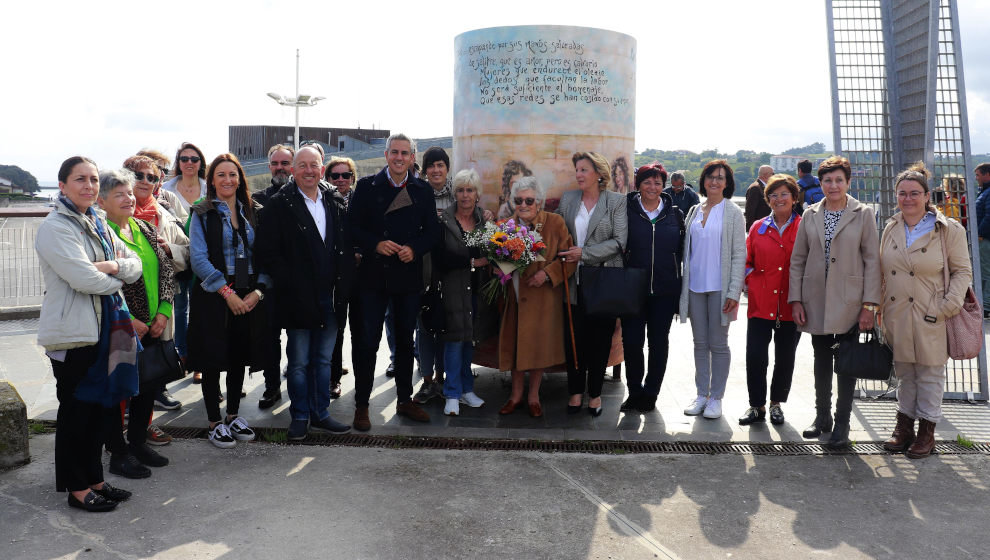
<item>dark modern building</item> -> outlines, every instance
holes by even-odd
[[[933,173],[932,189],[944,188],[946,196],[962,203],[961,216],[975,216],[976,187],[971,176],[975,164],[971,158],[957,2],[953,0],[826,0],[833,112],[833,130],[835,151],[849,158],[854,170],[849,193],[876,208],[880,227],[897,210],[893,178],[909,164],[921,160]],[[946,367],[945,398],[988,400],[986,350],[975,360],[949,362]],[[980,299],[979,253],[973,250],[974,287]],[[975,220],[965,220],[973,248],[977,246]]]
[[[228,150],[242,160],[249,160],[267,157],[267,152],[270,147],[277,144],[293,145],[294,126],[276,126],[252,125],[250,126],[229,126]],[[330,146],[333,151],[342,151],[348,149],[349,140],[356,140],[361,143],[372,144],[374,139],[385,139],[391,134],[389,130],[349,128],[299,127],[300,144],[306,141],[318,141]]]

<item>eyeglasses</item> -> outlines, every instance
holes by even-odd
[[[521,205],[531,206],[535,204],[536,200],[535,198],[531,197],[524,198],[520,197],[516,197],[512,200],[516,206],[523,206]]]
[[[923,191],[909,191],[911,192],[903,191],[897,192],[897,197],[901,199],[909,199],[913,200],[921,197],[926,193]]]
[[[337,180],[342,178],[345,179],[351,179],[354,174],[350,171],[341,173],[331,172],[329,175],[332,180]]]
[[[784,191],[786,192],[776,193],[770,194],[768,198],[772,200],[785,199],[790,197],[792,193]]]
[[[706,178],[712,182],[725,182],[726,178],[724,175],[720,176],[714,175],[710,175],[706,177]]]
[[[138,172],[134,172],[135,177],[137,181],[146,181],[153,184],[160,182],[160,178],[157,174]]]
[[[179,160],[183,163],[187,163],[191,161],[193,163],[199,163],[202,159],[198,156],[180,156]]]

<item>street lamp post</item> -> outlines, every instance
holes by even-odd
[[[299,108],[313,106],[319,101],[325,99],[325,97],[319,96],[299,95],[299,49],[296,50],[296,93],[295,97],[285,97],[280,94],[270,92],[266,94],[280,105],[295,107],[295,116],[294,145],[296,152],[299,148]]]

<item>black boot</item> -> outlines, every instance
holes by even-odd
[[[843,450],[847,449],[851,446],[851,442],[848,436],[849,432],[849,423],[844,423],[836,422],[832,431],[830,439],[826,445],[829,450]]]
[[[819,412],[811,426],[804,430],[802,434],[805,439],[817,439],[821,434],[831,432],[833,424],[831,414],[830,412]]]

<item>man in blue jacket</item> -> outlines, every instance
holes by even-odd
[[[287,435],[290,440],[304,440],[309,429],[339,434],[349,432],[351,427],[335,420],[329,414],[331,363],[337,330],[335,304],[346,300],[353,279],[354,253],[344,211],[343,199],[322,180],[324,171],[322,156],[315,148],[306,145],[295,154],[292,166],[293,178],[270,199],[262,212],[256,242],[256,255],[263,269],[270,272],[278,298],[277,314],[279,326],[286,329],[288,366],[286,373],[291,419]]]
[[[355,429],[365,431],[371,428],[368,406],[373,383],[376,357],[381,338],[385,311],[391,305],[396,347],[394,378],[396,383],[397,401],[396,413],[421,422],[429,422],[429,415],[412,401],[413,335],[423,289],[423,256],[434,247],[439,237],[439,227],[432,187],[414,176],[412,169],[416,151],[415,142],[400,132],[388,137],[385,151],[386,167],[376,174],[359,179],[348,207],[348,214],[356,247],[363,256],[358,272],[357,304],[362,321],[358,327],[357,346],[354,353],[355,377],[355,413],[353,423]]]
[[[984,162],[977,166],[974,171],[977,184],[980,184],[981,191],[975,203],[978,229],[980,260],[981,264],[980,271],[983,296],[984,318],[990,318],[990,268],[990,162]]]
[[[803,203],[805,208],[819,201],[824,198],[824,194],[818,178],[811,174],[812,168],[812,163],[806,159],[799,162],[797,166],[798,179],[797,182],[803,197]]]

